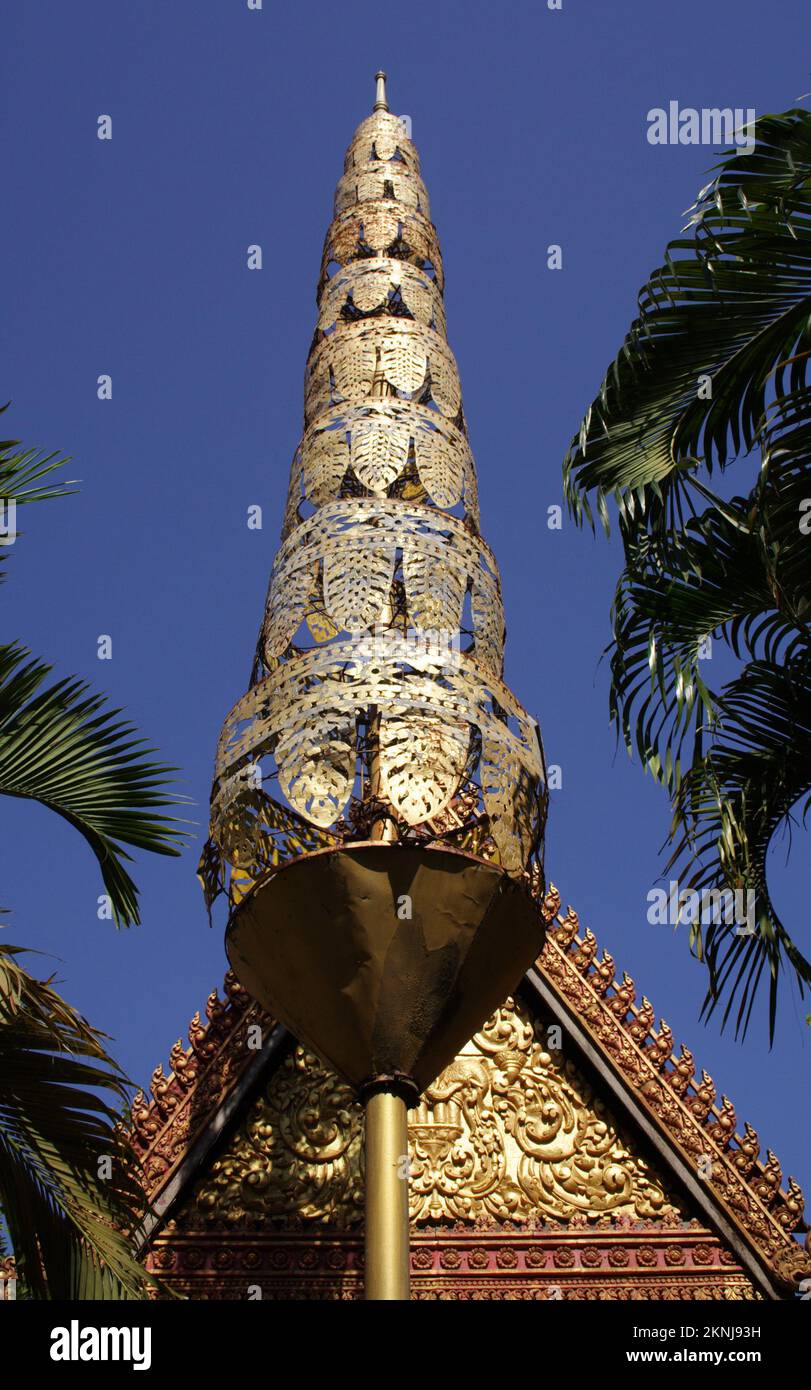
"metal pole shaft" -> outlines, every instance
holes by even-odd
[[[391,1092],[379,1091],[370,1096],[365,1107],[366,1182],[365,1295],[367,1300],[410,1300],[408,1183],[408,1147],[407,1110],[404,1100]]]

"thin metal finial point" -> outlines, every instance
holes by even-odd
[[[379,71],[375,74],[376,86],[376,97],[373,111],[389,111],[389,107],[387,102],[385,82],[386,82],[386,75],[384,71]]]

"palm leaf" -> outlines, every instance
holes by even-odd
[[[715,720],[716,697],[705,683],[701,654],[706,639],[725,640],[738,652],[780,661],[796,638],[796,628],[779,614],[767,612],[771,599],[770,579],[761,547],[748,526],[749,499],[733,498],[723,514],[712,508],[690,522],[680,536],[670,538],[666,544],[644,542],[628,550],[629,559],[618,584],[613,609],[611,712],[622,733],[629,752],[637,751],[647,769],[674,791],[679,781],[674,768],[688,733],[695,737]],[[664,778],[663,749],[669,750],[674,776]]]
[[[178,798],[162,792],[172,768],[146,759],[149,750],[130,724],[116,720],[119,710],[105,710],[103,697],[89,693],[87,684],[73,677],[45,685],[52,667],[34,658],[19,643],[0,647],[0,793],[35,800],[57,812],[83,835],[99,862],[116,923],[127,926],[139,921],[136,887],[122,863],[132,857],[121,847],[123,843],[162,854],[177,855],[185,834],[175,818],[158,813],[161,807],[177,804]]]
[[[106,1052],[101,1037],[53,988],[51,982],[34,979],[19,963],[20,948],[4,943],[0,948],[0,1207],[4,1214],[23,1291],[32,1298],[143,1297],[147,1277],[133,1255],[125,1232],[136,1229],[145,1201],[129,1151],[116,1127],[127,1092],[126,1079]],[[110,1165],[110,1180],[98,1179],[106,1164]]]
[[[67,495],[75,491],[72,481],[42,482],[57,470],[64,467],[69,460],[55,452],[47,454],[37,449],[19,447],[19,440],[0,440],[0,509],[4,523],[3,533],[0,537],[0,581],[4,578],[1,567],[8,557],[9,548],[18,538],[18,532],[12,528],[13,518],[11,503],[15,508],[30,503]],[[0,408],[0,414],[8,408],[7,404]]]
[[[671,242],[663,263],[640,293],[638,315],[571,445],[564,466],[565,491],[573,514],[580,520],[593,520],[588,494],[593,492],[606,525],[605,497],[614,493],[625,507],[633,489],[638,491],[634,528],[647,524],[650,516],[670,526],[679,522],[677,508],[688,504],[693,466],[700,457],[708,469],[755,445],[775,371],[790,358],[794,361],[794,389],[804,386],[811,327],[811,114],[799,109],[757,121],[755,150],[727,158],[691,213],[691,235]],[[712,398],[699,399],[699,377],[712,378]]]
[[[736,1030],[744,1034],[762,978],[769,979],[769,1030],[773,1035],[779,974],[787,966],[802,990],[809,981],[809,964],[777,913],[767,885],[766,866],[770,844],[811,792],[811,662],[809,534],[811,530],[811,400],[806,382],[811,348],[811,115],[798,109],[757,122],[755,149],[727,157],[699,197],[683,236],[674,241],[639,296],[639,312],[564,461],[564,488],[576,522],[593,524],[592,503],[607,530],[611,497],[616,504],[625,562],[613,601],[610,712],[626,746],[668,790],[673,808],[670,869],[677,866],[692,889],[729,887],[754,893],[758,931],[744,937],[722,922],[694,931],[694,943],[709,972],[708,1013],[724,998],[723,1024],[737,1005]],[[750,490],[726,500],[709,487],[713,471],[760,451],[760,468]],[[737,678],[711,688],[701,661],[702,643],[711,636],[741,663]]]
[[[792,968],[800,985],[811,984],[811,966],[783,924],[770,894],[766,869],[768,851],[777,833],[790,827],[793,807],[799,802],[803,822],[811,805],[811,655],[799,650],[781,666],[766,662],[750,662],[735,681],[729,683],[718,702],[718,724],[711,749],[693,764],[677,791],[671,838],[675,845],[666,872],[675,868],[684,887],[699,890],[715,887],[720,882],[753,894],[753,933],[742,933],[739,923],[711,922],[703,935],[703,949],[710,976],[710,987],[704,1008],[710,1014],[725,994],[724,1023],[737,1001],[736,1034],[745,1032],[764,967],[768,972],[770,1029],[773,1034],[780,972],[784,962]]]

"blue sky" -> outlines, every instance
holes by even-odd
[[[196,801],[197,839],[180,860],[138,857],[143,926],[121,934],[95,916],[101,884],[92,856],[69,828],[35,806],[3,804],[2,902],[12,910],[10,938],[48,953],[67,996],[114,1039],[114,1051],[132,1078],[145,1083],[225,971],[221,929],[209,930],[194,870],[205,828],[214,747],[224,715],[245,688],[278,535],[291,456],[301,432],[303,365],[313,330],[320,251],[346,144],[372,106],[376,68],[387,70],[392,109],[411,118],[445,258],[449,339],[457,356],[480,483],[483,531],[500,560],[509,627],[506,680],[541,723],[548,759],[562,768],[563,788],[553,794],[547,856],[550,877],[736,1106],[799,1181],[811,1181],[807,1085],[810,1003],[783,989],[777,1042],[770,1053],[762,1014],[743,1046],[696,1020],[705,984],[680,931],[646,924],[647,894],[660,873],[669,810],[664,796],[615,747],[607,716],[606,642],[618,549],[575,528],[547,529],[547,507],[560,502],[563,453],[633,315],[637,292],[715,162],[712,148],[649,145],[646,112],[669,104],[784,110],[811,87],[807,0],[682,0],[678,6],[611,0],[486,4],[413,0],[403,15],[372,3],[277,5],[250,12],[244,0],[64,4],[32,0],[4,18],[6,65],[1,90],[5,193],[0,242],[4,278],[3,433],[72,455],[79,496],[25,511],[2,598],[6,633],[106,692],[179,769],[179,790]],[[807,950],[806,836],[797,834],[789,866],[783,845],[773,857],[777,904]],[[246,270],[246,247],[263,245],[264,270]],[[563,270],[545,268],[549,243],[563,247]],[[112,115],[113,140],[95,138],[99,114]],[[113,400],[97,400],[97,377],[112,374]],[[112,636],[113,660],[97,660],[98,635]],[[247,508],[262,505],[264,529],[248,530]]]

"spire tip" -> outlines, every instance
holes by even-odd
[[[386,89],[385,85],[386,79],[386,75],[384,71],[379,71],[375,74],[376,86],[376,97],[373,111],[388,111],[389,108],[386,96]]]

